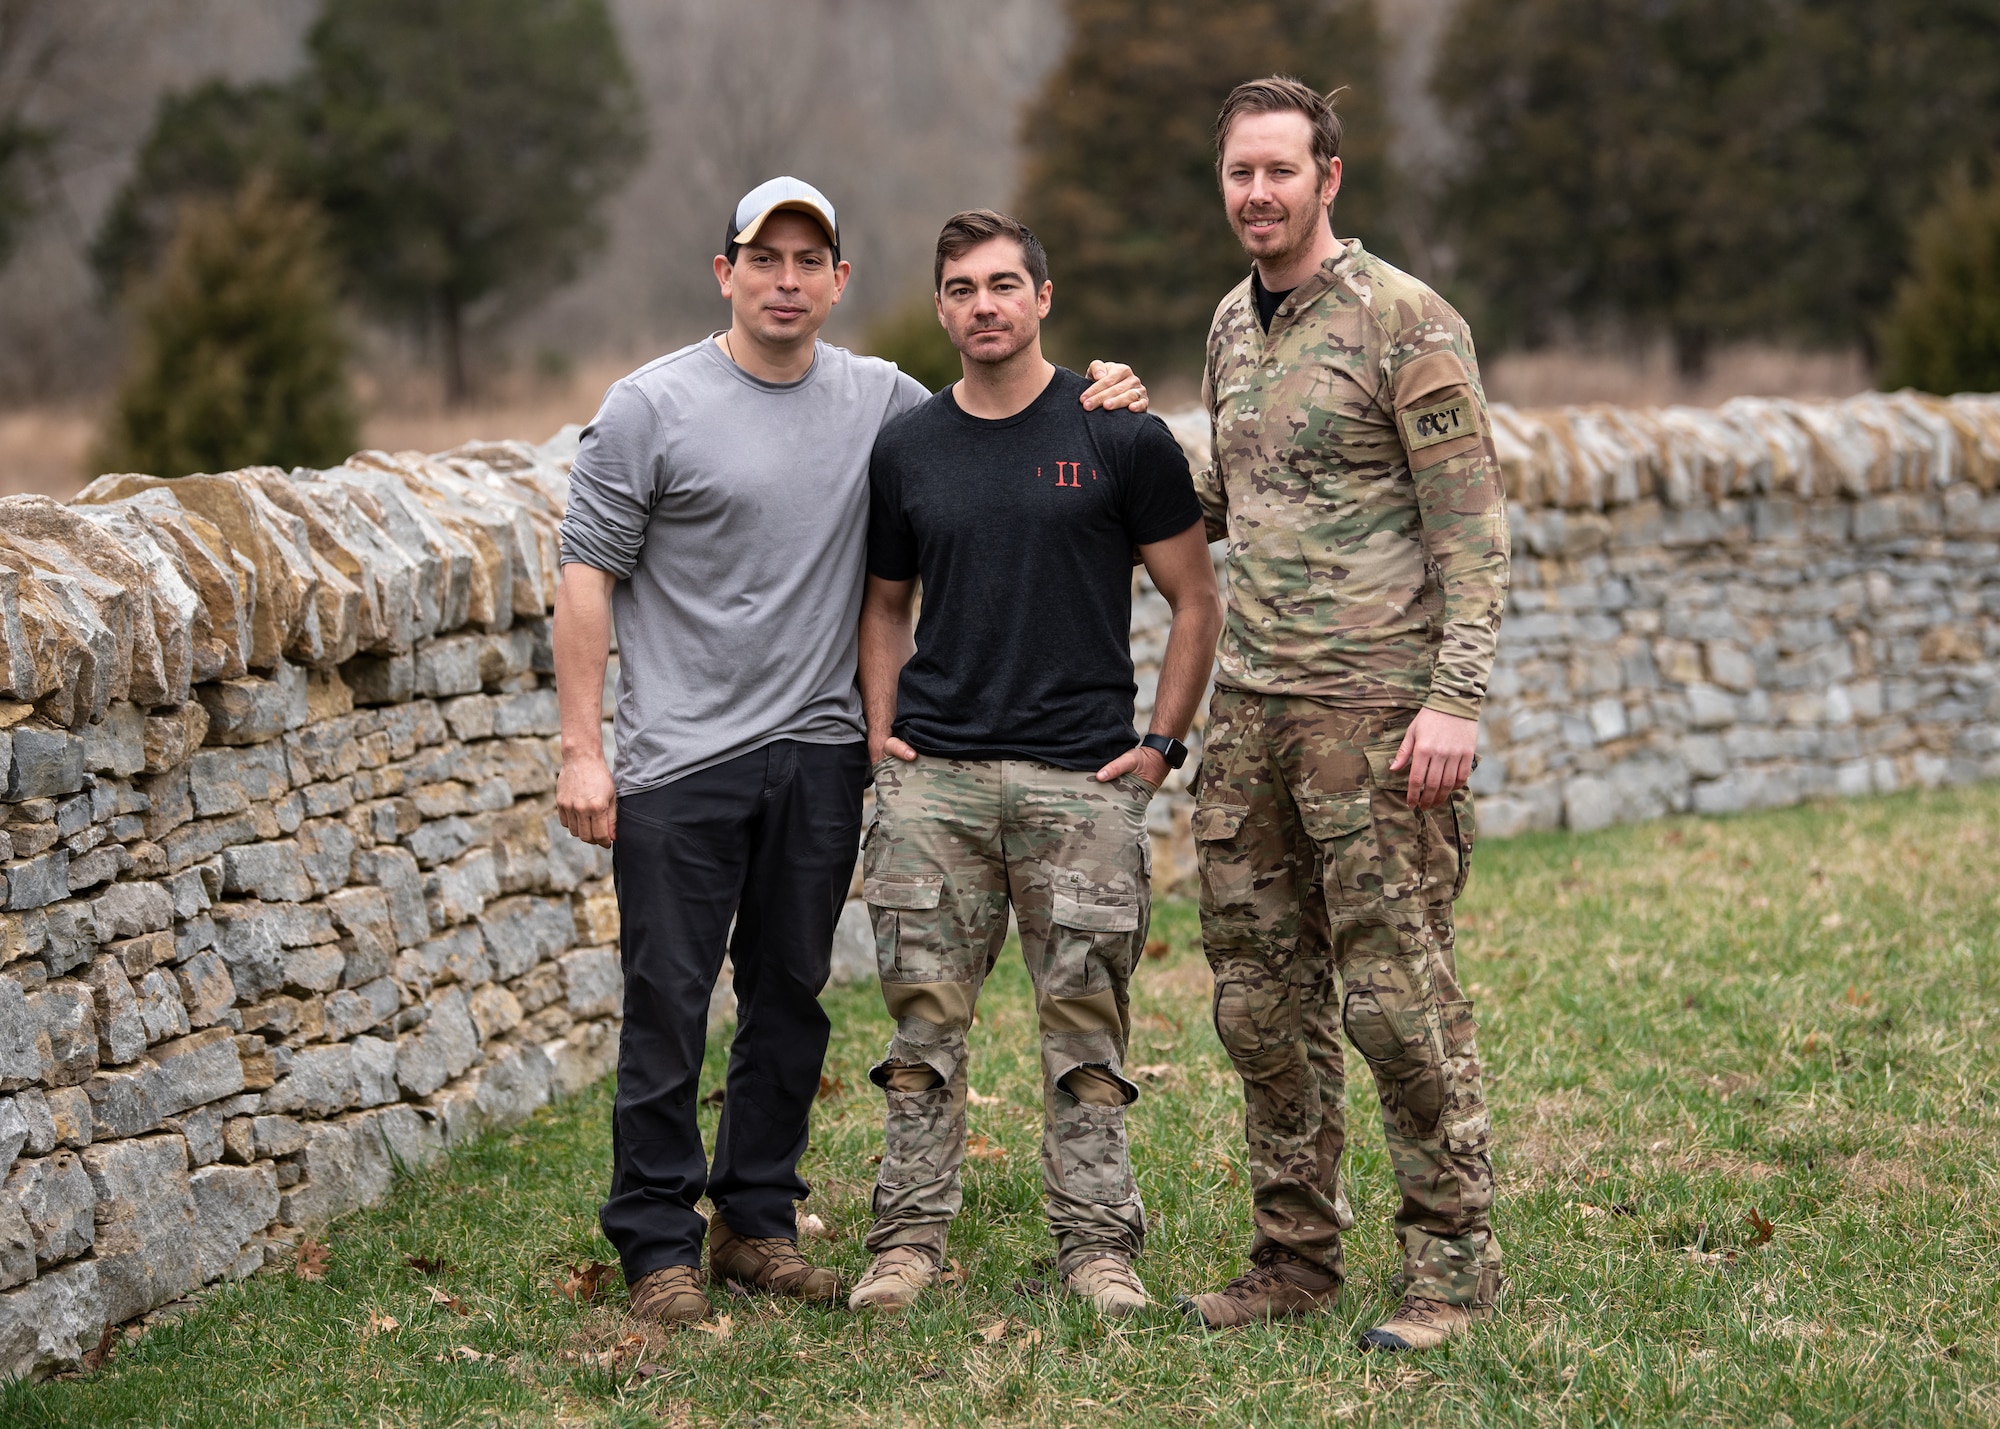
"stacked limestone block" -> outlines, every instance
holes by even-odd
[[[2000,777],[2000,397],[1967,395],[1944,400],[1906,392],[1826,402],[1739,398],[1719,408],[1492,410],[1509,499],[1514,555],[1513,584],[1482,729],[1482,764],[1473,776],[1483,834],[1561,827],[1587,829],[1679,811],[1726,812],[1845,795]],[[1134,618],[1143,706],[1163,647],[1167,611],[1142,580]],[[1156,867],[1190,871],[1186,794],[1155,802]],[[1188,411],[1167,418],[1198,466],[1209,460],[1206,414]]]
[[[251,471],[178,480],[103,477],[68,507],[40,498],[0,499],[0,1132],[0,1376],[40,1373],[74,1360],[103,1330],[217,1279],[242,1277],[279,1258],[299,1235],[386,1193],[396,1163],[421,1167],[453,1144],[593,1082],[613,1066],[621,991],[607,855],[567,836],[553,815],[559,728],[547,626],[567,457],[559,448],[473,447],[435,458],[367,453],[330,472]]]

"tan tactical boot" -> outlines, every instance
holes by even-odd
[[[792,1240],[781,1238],[751,1238],[738,1236],[719,1214],[710,1219],[708,1245],[711,1283],[723,1288],[730,1279],[746,1287],[812,1301],[831,1301],[838,1298],[839,1280],[834,1271],[809,1265]]]
[[[1235,1328],[1266,1320],[1307,1315],[1331,1308],[1338,1299],[1342,1281],[1337,1274],[1304,1260],[1282,1248],[1271,1246],[1259,1251],[1251,1268],[1219,1291],[1198,1295],[1180,1302],[1183,1311],[1199,1317],[1209,1328]]]
[[[689,1266],[669,1266],[648,1274],[629,1287],[629,1313],[635,1318],[669,1325],[693,1323],[708,1319],[712,1307],[701,1288],[698,1268]]]
[[[1083,1262],[1063,1277],[1063,1283],[1071,1293],[1091,1302],[1102,1315],[1113,1317],[1126,1316],[1147,1308],[1153,1303],[1129,1264],[1123,1257],[1106,1254]]]
[[[910,1305],[922,1290],[938,1277],[939,1265],[927,1250],[913,1246],[896,1246],[879,1253],[850,1296],[848,1302],[849,1308],[856,1311],[871,1308],[890,1314],[899,1313]]]
[[[1491,1318],[1491,1308],[1455,1305],[1406,1294],[1398,1307],[1387,1321],[1364,1334],[1359,1341],[1359,1349],[1394,1351],[1431,1349],[1478,1321]]]

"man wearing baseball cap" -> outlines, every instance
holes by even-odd
[[[814,186],[783,176],[756,186],[734,206],[713,269],[732,316],[728,329],[654,361],[613,385],[580,441],[564,520],[554,639],[563,733],[557,812],[572,834],[613,849],[626,995],[615,1110],[612,1187],[600,1223],[621,1257],[634,1315],[670,1323],[703,1320],[711,1311],[698,1274],[706,1237],[711,1279],[822,1302],[839,1296],[836,1275],[806,1263],[796,1247],[795,1203],[810,1193],[798,1171],[830,1029],[817,997],[828,977],[833,930],[853,873],[869,759],[855,667],[869,505],[869,456],[880,428],[930,395],[890,363],[819,342],[818,334],[849,280],[835,207]],[[705,1157],[694,1108],[711,995],[725,951],[733,963],[738,1012],[712,1171]],[[1145,408],[1145,391],[1126,367],[1094,362],[1082,406]],[[606,765],[599,726],[612,630],[617,634],[616,771]],[[716,1212],[705,1222],[696,1205],[705,1193]]]

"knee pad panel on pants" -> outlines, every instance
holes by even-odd
[[[1445,1084],[1434,1013],[1425,1005],[1400,1005],[1372,987],[1350,987],[1343,1009],[1343,1024],[1349,1038],[1372,1066],[1385,1107],[1395,1120],[1398,1130],[1418,1140],[1434,1135],[1445,1107]]]
[[[1297,1031],[1284,975],[1260,971],[1233,968],[1219,975],[1215,984],[1212,1009],[1215,1028],[1226,1051],[1240,1064],[1292,1046]]]

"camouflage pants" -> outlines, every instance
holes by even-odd
[[[1144,825],[1150,788],[1133,776],[1102,785],[1091,775],[1027,761],[971,761],[922,756],[912,764],[889,758],[876,765],[876,816],[864,843],[864,891],[874,921],[883,993],[896,1028],[885,1058],[870,1074],[886,1095],[885,1149],[874,1197],[875,1224],[865,1243],[872,1253],[906,1243],[926,1246],[942,1259],[948,1223],[961,1207],[960,1173],[966,1146],[967,1037],[978,995],[1004,943],[1011,901],[1035,992],[1040,1031],[1044,1122],[1041,1162],[1049,1217],[1063,1272],[1096,1253],[1139,1254],[1146,1224],[1126,1145],[1125,1108],[1139,1093],[1121,1074],[1129,1031],[1128,985],[1150,921],[1150,852]],[[915,1078],[913,1091],[905,1069],[929,1069]]]
[[[1451,909],[1465,881],[1473,839],[1471,797],[1461,789],[1444,806],[1417,811],[1407,801],[1407,773],[1389,770],[1412,711],[1336,709],[1315,701],[1218,689],[1213,696],[1194,814],[1205,950],[1215,975],[1214,1024],[1243,1081],[1256,1245],[1276,1244],[1341,1273],[1341,1235],[1354,1221],[1338,1177],[1345,1136],[1343,1027],[1372,1070],[1401,1201],[1395,1224],[1409,1290],[1451,1304],[1491,1304],[1498,1289],[1500,1248],[1491,1230],[1490,1119],[1483,1099],[1472,1012],[1455,976]]]

